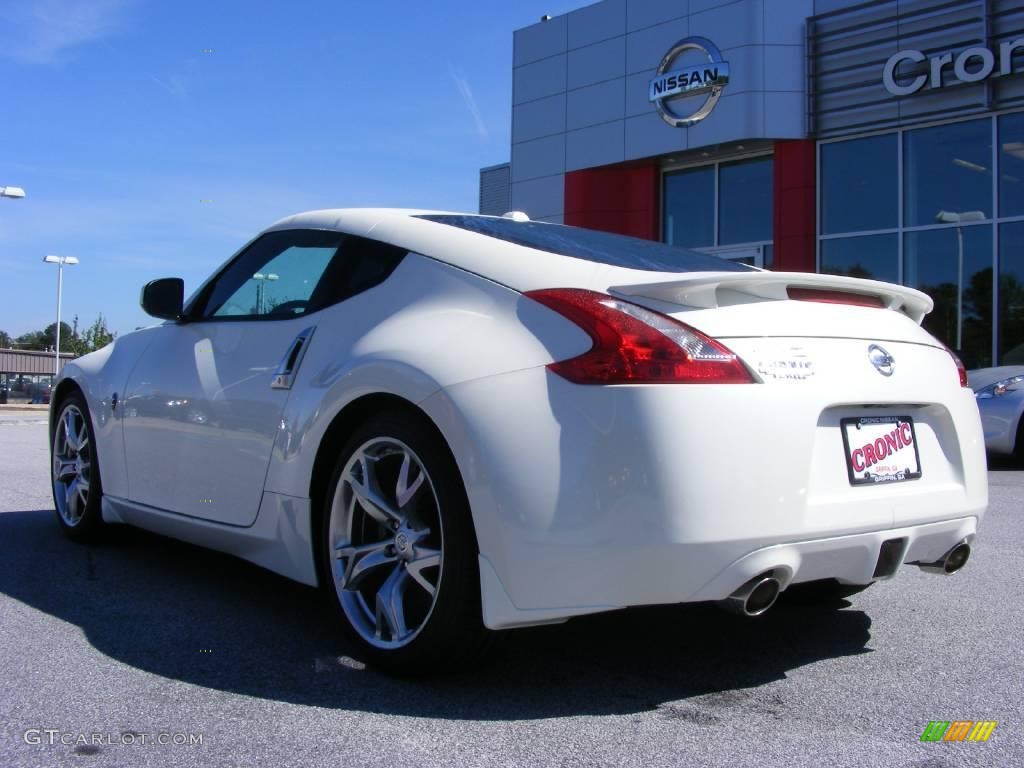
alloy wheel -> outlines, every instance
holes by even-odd
[[[396,649],[408,645],[426,625],[436,603],[443,564],[444,539],[438,495],[423,462],[405,443],[389,437],[378,437],[365,442],[352,454],[341,473],[331,505],[329,531],[334,585],[342,608],[352,627],[366,642],[380,649]]]
[[[68,404],[62,410],[54,432],[52,477],[54,490],[54,497],[58,513],[66,525],[73,527],[80,523],[85,512],[89,499],[92,464],[92,447],[90,443],[88,427],[82,411],[75,404]]]

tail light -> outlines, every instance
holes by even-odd
[[[967,371],[963,363],[957,355],[952,350],[947,347],[946,350],[952,358],[958,371],[960,386],[965,388],[969,387]]]
[[[790,286],[786,289],[789,299],[834,304],[842,304],[878,308],[884,308],[885,305],[880,297],[872,295],[836,290],[828,290]]]
[[[526,296],[552,309],[584,330],[593,340],[592,348],[579,356],[549,364],[549,370],[576,384],[680,383],[713,383],[717,384],[754,383],[753,377],[736,355],[723,345],[692,328],[667,316],[605,294],[581,289],[548,289],[528,292]]]

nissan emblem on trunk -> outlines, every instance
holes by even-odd
[[[729,64],[725,61],[716,45],[706,38],[696,36],[685,38],[676,43],[663,58],[649,87],[649,100],[654,103],[661,117],[672,127],[688,127],[702,120],[710,114],[720,97],[723,88],[729,81]],[[680,56],[689,51],[701,52],[708,58],[708,62],[680,69],[668,71]],[[676,107],[694,96],[708,95],[697,109],[688,113],[677,111]]]
[[[879,372],[885,376],[891,376],[894,370],[895,359],[882,346],[875,344],[871,344],[868,349],[868,356],[870,361]]]

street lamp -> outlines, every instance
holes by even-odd
[[[55,335],[56,339],[54,376],[58,375],[60,370],[60,343],[61,321],[62,284],[63,276],[63,267],[66,265],[74,265],[79,263],[78,258],[71,256],[60,256],[48,255],[43,258],[44,263],[58,264],[57,317]]]
[[[12,186],[0,186],[0,197],[5,197],[9,198],[20,199],[25,197],[25,192],[23,188]]]
[[[265,294],[265,281],[276,281],[280,277],[275,273],[260,273],[258,272],[253,275],[253,279],[257,281],[257,308],[257,314],[260,315],[264,314],[263,306]]]
[[[957,304],[956,349],[958,355],[962,349],[962,303],[963,263],[963,243],[962,228],[957,225],[956,230],[958,250],[957,273]],[[936,214],[936,223],[949,223],[958,224],[985,220],[985,213],[980,211],[952,212],[941,210]]]

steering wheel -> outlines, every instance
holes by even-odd
[[[284,314],[297,314],[305,310],[309,304],[309,300],[291,300],[278,305],[272,309],[269,314],[273,315]]]

